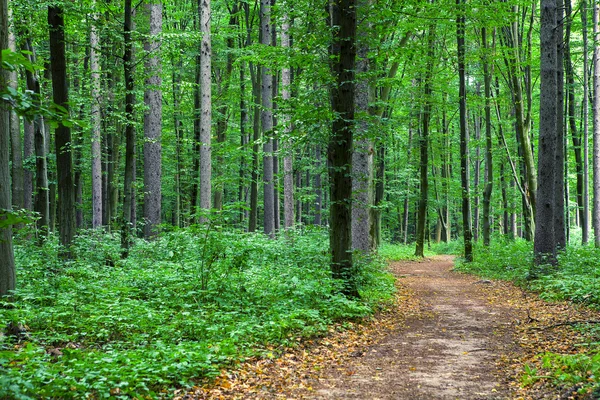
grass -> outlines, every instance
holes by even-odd
[[[262,235],[193,227],[164,233],[154,242],[138,241],[126,260],[119,259],[119,237],[115,235],[88,232],[78,236],[74,248],[74,261],[63,262],[58,259],[59,246],[54,236],[39,248],[29,243],[16,245],[18,286],[13,303],[0,305],[0,321],[27,326],[28,335],[23,340],[7,335],[0,336],[0,398],[22,399],[43,398],[154,398],[166,396],[175,388],[188,386],[218,375],[221,368],[230,366],[249,356],[265,354],[297,343],[302,338],[323,334],[332,322],[364,317],[393,296],[393,278],[384,270],[382,261],[359,265],[358,279],[362,300],[350,300],[339,294],[338,283],[331,279],[328,264],[327,233],[321,230],[305,230],[277,240],[270,240]],[[62,355],[55,355],[54,349],[59,349]]]

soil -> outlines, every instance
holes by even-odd
[[[548,303],[508,282],[483,280],[453,271],[453,259],[447,255],[428,259],[390,263],[390,269],[397,277],[397,297],[394,305],[386,308],[367,321],[333,326],[325,337],[301,341],[295,349],[273,349],[269,356],[248,360],[232,370],[225,370],[210,386],[199,386],[175,394],[175,399],[359,399],[363,400],[476,399],[591,399],[593,395],[576,396],[577,387],[555,387],[545,380],[523,387],[521,380],[525,364],[540,368],[540,355],[546,351],[574,354],[583,348],[576,343],[584,340],[564,321],[600,320],[600,313],[568,303]]]
[[[340,368],[329,368],[328,372],[315,386],[314,399],[480,399],[508,398],[509,387],[502,380],[498,365],[500,355],[518,351],[512,336],[510,328],[517,315],[512,307],[493,304],[488,300],[488,286],[493,286],[492,282],[452,272],[453,263],[450,257],[439,257],[434,259],[391,264],[391,269],[415,295],[418,300],[418,305],[402,324],[379,343],[368,348],[366,352]]]

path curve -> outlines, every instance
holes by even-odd
[[[500,399],[510,398],[507,382],[503,381],[497,365],[500,357],[519,349],[514,343],[510,327],[515,319],[514,307],[499,305],[488,300],[488,293],[494,283],[454,272],[452,258],[446,255],[429,259],[391,263],[390,268],[414,294],[419,303],[415,310],[406,316],[406,320],[380,342],[357,354],[342,365],[331,366],[313,387],[314,394],[304,397],[315,399]]]

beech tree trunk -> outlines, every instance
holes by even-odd
[[[466,101],[465,51],[465,15],[464,0],[455,0],[458,7],[457,24],[457,38],[458,60],[459,82],[459,107],[460,139],[461,173],[462,195],[462,208],[463,230],[465,260],[469,262],[473,261],[472,242],[471,214],[470,191],[469,166],[469,152],[468,143],[469,139],[468,135]]]
[[[331,59],[331,68],[335,80],[332,86],[330,95],[333,114],[332,130],[328,146],[328,152],[330,187],[330,244],[332,277],[343,282],[342,292],[349,297],[359,297],[353,270],[351,223],[352,219],[352,182],[351,178],[355,111],[354,109],[356,42],[356,5],[354,0],[341,0],[330,5],[331,25],[338,28],[333,31],[333,41],[330,49]]]
[[[102,158],[101,147],[102,143],[101,126],[101,110],[100,105],[102,104],[101,85],[99,58],[100,43],[97,28],[97,15],[94,14],[90,32],[90,58],[91,80],[91,91],[92,99],[91,105],[92,133],[91,150],[92,158],[91,162],[92,166],[92,228],[97,229],[102,226],[103,204],[102,194],[103,190],[102,173]]]
[[[481,30],[482,43],[482,47],[484,51],[483,59],[484,83],[485,107],[484,114],[485,112],[485,186],[483,196],[483,240],[484,246],[490,246],[491,224],[491,218],[490,214],[491,200],[493,188],[493,169],[492,146],[492,131],[491,108],[490,100],[491,98],[491,84],[492,78],[489,63],[487,36],[487,29],[483,26]]]
[[[263,65],[261,69],[261,125],[264,139],[263,150],[263,192],[264,214],[264,233],[273,238],[275,234],[275,215],[274,192],[273,159],[273,140],[272,136],[273,126],[273,116],[272,111],[273,107],[272,92],[273,79],[270,69]],[[271,5],[270,0],[260,0],[260,7],[261,37],[261,43],[265,46],[270,46],[272,41],[271,22]]]
[[[58,210],[60,223],[59,228],[60,243],[65,247],[65,256],[71,258],[70,246],[75,234],[75,198],[73,176],[73,166],[70,128],[60,123],[55,131],[56,162],[57,166]],[[63,9],[56,6],[48,6],[48,20],[50,32],[50,53],[52,80],[53,96],[54,103],[63,107],[68,110],[69,105],[65,47]]]
[[[539,184],[537,192],[538,206],[536,210],[536,227],[534,245],[535,265],[548,264],[556,264],[555,209],[555,165],[557,134],[557,93],[558,89],[557,76],[557,45],[558,41],[557,24],[557,0],[542,0],[541,7],[541,23],[540,30],[541,52],[540,101],[540,128],[538,162],[538,180]]]
[[[291,135],[292,130],[291,119],[288,114],[284,114],[283,119],[285,138],[283,142],[283,173],[284,177],[283,182],[284,202],[283,206],[284,210],[284,229],[289,229],[293,227],[294,223],[294,195],[293,176],[292,139],[287,137]],[[291,98],[291,93],[290,89],[291,83],[291,67],[287,64],[282,70],[281,78],[282,94],[282,99],[286,107],[290,107],[287,103]],[[285,52],[290,49],[290,37],[289,33],[290,27],[290,21],[287,12],[283,17],[283,21],[281,31],[281,45]],[[320,226],[320,208],[319,210],[318,217]],[[317,201],[317,207],[319,207],[320,197]],[[320,163],[319,157],[316,163]],[[316,176],[320,178],[320,174]]]
[[[131,36],[133,28],[131,0],[125,0],[124,39],[124,76],[126,92],[125,99],[125,137],[126,143],[124,185],[123,196],[123,216],[121,224],[121,247],[122,257],[126,258],[133,243],[133,198],[134,194],[133,187],[135,180],[136,146],[134,111],[135,104],[134,75],[133,43]]]
[[[0,211],[0,220],[6,219],[5,210],[11,209],[11,198],[10,169],[9,165],[10,159],[10,112],[6,102],[0,103]],[[9,292],[15,289],[16,283],[14,256],[12,242],[12,225],[4,228],[0,228],[0,298],[9,294]],[[8,48],[8,9],[7,0],[0,0],[0,48],[4,49]],[[8,78],[5,71],[0,77],[0,91],[5,92],[7,89],[7,82]],[[3,58],[0,54],[0,64]]]
[[[593,108],[593,118],[594,122],[593,127],[593,155],[592,159],[593,167],[593,208],[592,221],[595,239],[595,247],[600,247],[600,46],[597,44],[600,43],[599,15],[600,11],[600,5],[594,1],[593,10],[593,28],[594,44],[593,61],[594,65],[593,80],[594,95]]]
[[[12,207],[16,209],[24,209],[24,177],[23,160],[22,145],[20,127],[20,118],[16,111],[10,110],[10,133],[12,173]],[[8,13],[9,32],[8,30],[8,47],[13,53],[17,50],[15,34],[14,33],[15,28],[11,10],[9,8]],[[8,86],[16,90],[18,86],[18,75],[16,70],[8,72]]]
[[[149,36],[144,44],[144,49],[147,54],[145,64],[146,80],[145,85],[144,102],[147,108],[144,118],[144,218],[144,235],[146,239],[154,237],[158,232],[158,226],[161,222],[161,214],[162,192],[161,187],[162,165],[161,158],[162,150],[161,141],[162,121],[161,58],[160,54],[161,44],[159,36],[162,32],[162,3],[150,3],[145,5],[146,11],[149,16]]]
[[[420,193],[417,217],[416,244],[415,256],[420,257],[424,257],[424,248],[427,214],[429,192],[428,171],[428,166],[429,156],[428,152],[429,146],[429,137],[432,102],[432,79],[434,63],[434,47],[435,25],[431,24],[428,29],[427,42],[427,64],[424,81],[423,103],[422,122],[422,128],[419,140],[420,156]]]
[[[212,61],[211,38],[211,0],[199,0],[200,25],[200,29],[202,36],[200,54],[200,136],[200,201],[199,203],[201,215],[200,222],[207,222],[209,213],[211,208],[212,159],[211,136],[212,114],[212,88],[211,69]]]
[[[588,15],[587,0],[581,0],[581,10],[580,8],[582,26],[583,44],[583,106],[583,172],[583,207],[582,230],[582,244],[587,244],[589,240],[589,217],[590,213],[589,204],[589,104],[588,100],[589,84],[589,79],[588,42],[587,13]],[[568,218],[566,222],[568,228]],[[568,202],[566,205],[568,211]]]

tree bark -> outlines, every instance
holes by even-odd
[[[466,100],[465,52],[465,15],[464,0],[455,0],[459,10],[457,17],[457,38],[458,60],[459,82],[459,102],[460,144],[460,155],[462,194],[462,215],[463,223],[464,255],[467,262],[473,261],[472,244],[471,211],[470,195],[469,162],[467,119]]]
[[[125,136],[126,144],[123,201],[123,217],[121,223],[121,249],[122,257],[126,258],[133,243],[133,215],[132,211],[134,202],[133,199],[134,194],[133,187],[135,180],[136,146],[136,141],[134,112],[135,102],[134,73],[133,44],[131,36],[133,28],[131,0],[125,0],[124,37],[124,76],[126,93],[125,98]]]
[[[589,104],[588,100],[589,82],[589,77],[588,42],[587,13],[588,15],[587,0],[581,0],[581,13],[583,44],[583,107],[583,186],[583,207],[582,230],[582,244],[586,245],[589,240],[589,217],[590,213],[589,204]],[[568,211],[568,202],[567,209]]]
[[[490,246],[491,226],[491,220],[490,211],[493,186],[493,169],[492,146],[492,139],[491,100],[491,84],[492,78],[489,64],[489,60],[487,38],[487,29],[482,27],[481,32],[482,42],[482,46],[484,53],[483,58],[484,84],[485,106],[484,105],[485,121],[485,186],[483,196],[483,240],[484,246]],[[505,191],[502,193],[505,195]]]
[[[92,133],[91,152],[92,157],[91,161],[92,165],[92,229],[99,229],[102,225],[103,206],[102,195],[103,190],[102,173],[102,156],[101,147],[102,143],[101,126],[101,111],[100,106],[102,102],[100,70],[99,61],[99,49],[100,45],[99,36],[97,30],[97,15],[94,13],[90,31],[90,58],[91,80],[91,93],[92,97],[91,102]]]
[[[557,0],[542,0],[541,7],[541,21],[540,30],[541,52],[540,101],[540,128],[538,162],[538,183],[537,198],[539,202],[536,212],[536,227],[534,245],[535,265],[548,264],[556,264],[556,244],[554,228],[555,216],[555,204],[554,200],[555,188],[555,170],[554,165],[556,153],[557,123],[557,45],[558,41],[557,34]]]
[[[10,110],[10,135],[11,151],[12,173],[12,207],[16,209],[21,209],[25,208],[24,197],[24,177],[23,160],[22,145],[20,127],[20,118],[16,111]],[[16,39],[14,31],[15,29],[11,11],[9,8],[8,13],[8,22],[10,26],[8,33],[8,47],[12,52],[16,52]],[[18,75],[16,70],[8,72],[8,86],[17,91],[18,86]]]
[[[211,137],[212,115],[212,88],[211,69],[212,61],[211,38],[211,0],[199,0],[200,25],[200,29],[202,36],[200,54],[200,75],[201,79],[200,108],[200,203],[199,201],[201,216],[200,221],[204,223],[208,221],[208,214],[211,208],[212,194],[211,195],[212,173],[212,158]]]
[[[263,151],[263,191],[264,213],[264,233],[274,239],[275,233],[275,215],[274,192],[273,159],[273,140],[272,136],[273,126],[273,116],[272,112],[273,106],[272,92],[273,78],[270,69],[264,65],[261,68],[261,125],[264,138]],[[271,4],[270,0],[260,0],[260,7],[261,35],[261,43],[265,46],[270,46],[272,38],[271,13]]]
[[[149,16],[149,36],[143,45],[147,56],[145,63],[146,79],[145,85],[144,100],[147,110],[144,115],[144,220],[144,235],[146,239],[153,238],[158,232],[158,226],[161,222],[162,189],[161,185],[162,167],[161,157],[162,151],[161,141],[162,121],[161,58],[160,54],[161,48],[161,42],[158,37],[162,32],[162,3],[148,3],[145,10]]]
[[[343,283],[342,292],[349,297],[359,297],[353,270],[351,225],[352,217],[352,207],[351,203],[352,185],[351,173],[352,169],[353,137],[355,113],[354,107],[356,42],[356,9],[354,0],[341,0],[330,4],[331,25],[338,28],[333,31],[333,39],[330,51],[332,61],[331,68],[335,80],[330,92],[331,104],[334,117],[328,147],[328,153],[330,185],[330,243],[332,275],[334,279],[340,279]]]
[[[284,207],[284,229],[291,229],[294,225],[294,196],[293,173],[293,143],[291,137],[292,128],[290,115],[284,113],[283,121],[285,137],[283,141],[283,147],[284,155],[283,160],[284,178],[283,182],[284,200],[283,209]],[[291,83],[291,67],[287,64],[282,70],[281,80],[282,92],[282,99],[287,109],[289,109],[289,101],[291,98],[291,93],[290,89]],[[281,45],[285,52],[290,50],[290,21],[289,16],[286,12],[283,17],[283,22],[281,30]],[[320,212],[319,214],[319,225],[320,223]],[[320,163],[319,158],[316,163]],[[317,203],[321,200],[317,198]],[[317,177],[321,178],[318,173]]]
[[[10,173],[9,160],[10,162],[10,112],[6,102],[2,102],[0,106],[0,210],[11,210],[11,196]],[[16,285],[16,279],[14,257],[12,242],[12,225],[4,228],[0,228],[0,297],[9,295],[10,291],[14,290]],[[8,46],[8,9],[7,0],[0,0],[0,47],[5,50]],[[7,89],[7,82],[8,78],[6,72],[2,72],[0,79],[0,91],[5,92]],[[5,211],[0,212],[0,221],[6,218]],[[3,58],[0,54],[0,64]]]
[[[600,247],[600,47],[598,44],[600,41],[599,19],[600,5],[594,1],[593,10],[593,28],[594,44],[593,61],[594,65],[593,80],[594,95],[593,108],[593,117],[594,121],[593,128],[593,171],[593,208],[592,221],[595,239],[595,247]]]
[[[75,220],[73,166],[70,128],[60,122],[55,131],[55,137],[58,191],[59,234],[60,242],[65,248],[64,257],[71,258],[70,246],[75,234]],[[53,102],[62,107],[68,112],[68,85],[67,80],[63,12],[62,8],[54,6],[48,6],[48,20],[50,32],[50,54],[53,92]]]

